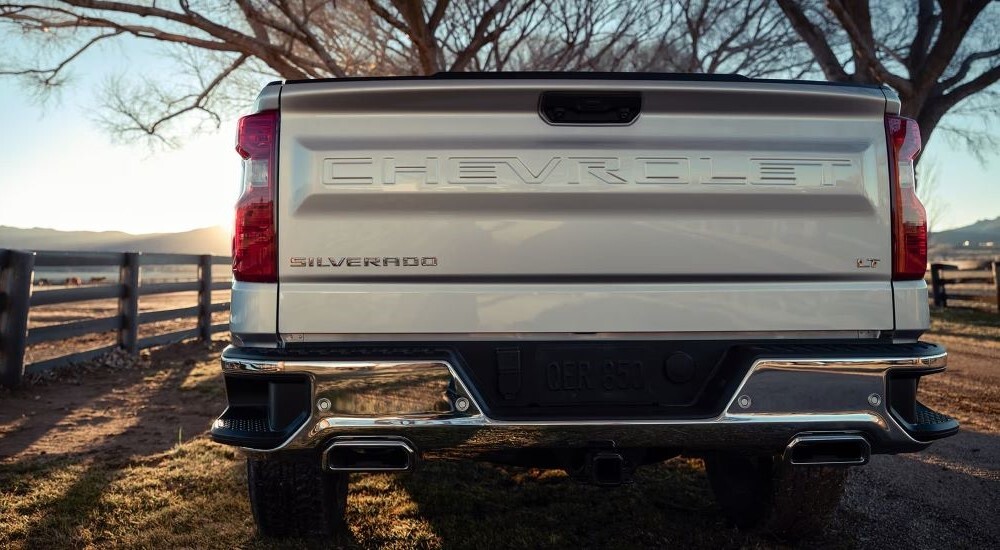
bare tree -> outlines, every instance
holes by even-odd
[[[101,120],[114,136],[130,141],[140,138],[167,141],[190,130],[192,122],[217,127],[222,117],[242,106],[262,80],[275,77],[291,79],[426,74],[442,71],[543,70],[622,70],[700,72],[737,72],[751,76],[798,76],[812,64],[812,57],[793,34],[786,31],[784,15],[768,0],[688,0],[666,3],[655,0],[334,0],[178,0],[174,3],[152,1],[126,3],[107,0],[40,0],[36,3],[0,3],[0,31],[31,46],[18,49],[31,55],[0,59],[0,75],[21,77],[43,95],[66,84],[67,70],[90,49],[125,36],[159,44],[178,69],[168,76],[133,74],[110,78],[103,91],[107,106]]]
[[[632,69],[696,73],[733,73],[753,77],[800,78],[812,68],[813,62],[809,52],[794,35],[787,32],[787,21],[770,0],[688,0],[664,4],[669,23],[655,43],[648,45],[632,62]]]
[[[940,125],[946,113],[975,114],[980,119],[1000,114],[1000,92],[995,85],[1000,77],[1000,4],[987,0],[917,0],[905,2],[876,2],[873,6],[866,0],[827,0],[823,6],[816,0],[778,0],[781,9],[796,32],[808,46],[826,78],[833,81],[887,84],[897,91],[902,101],[902,115],[917,119],[925,144],[938,127],[959,132],[957,136],[968,144],[980,146],[995,139],[996,134]]]
[[[483,54],[502,37],[516,43],[534,28],[530,19],[539,17],[535,0],[437,0],[433,5],[413,0],[341,0],[334,2],[323,0],[180,0],[169,7],[163,2],[128,3],[102,0],[65,0],[40,3],[0,4],[0,26],[32,44],[33,57],[0,61],[0,75],[20,76],[44,94],[66,83],[66,71],[81,55],[99,44],[125,35],[162,44],[175,59],[183,78],[116,78],[105,89],[110,109],[104,123],[117,135],[129,140],[137,135],[165,139],[178,119],[201,114],[200,121],[218,124],[221,115],[232,107],[231,102],[248,80],[258,82],[268,75],[294,79],[396,74],[427,74],[445,70],[464,70],[490,56]]]

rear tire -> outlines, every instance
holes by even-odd
[[[719,505],[730,519],[741,529],[758,531],[788,540],[808,538],[821,534],[828,525],[841,500],[847,475],[846,467],[791,465],[772,457],[754,457],[731,454],[717,454],[705,458],[708,478]]]
[[[248,490],[252,513],[259,533],[267,537],[313,536],[329,536],[343,530],[348,484],[348,474],[323,471],[318,459],[292,457],[271,456],[264,458],[247,458]]]

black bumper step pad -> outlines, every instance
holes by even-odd
[[[948,415],[934,410],[917,401],[916,406],[916,423],[909,423],[897,418],[909,434],[917,440],[926,441],[938,439],[952,435],[958,431],[959,427],[958,421]]]
[[[311,395],[310,384],[307,377],[300,375],[253,375],[227,374],[225,380],[229,406],[213,424],[210,434],[212,439],[220,443],[258,449],[274,449],[289,439],[305,422],[309,416]]]
[[[217,420],[215,426],[218,430],[242,433],[260,433],[265,434],[272,431],[269,426],[266,418],[228,418],[222,417]]]
[[[280,445],[291,436],[294,431],[287,426],[283,429],[273,430],[268,418],[268,410],[261,408],[237,407],[230,407],[225,413],[214,422],[210,433],[213,440],[220,443],[258,449],[273,449]]]

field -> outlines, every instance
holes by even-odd
[[[335,541],[295,541],[281,545],[255,536],[244,492],[245,473],[240,453],[207,441],[206,428],[225,403],[216,361],[224,342],[208,345],[191,342],[145,352],[140,360],[82,366],[0,396],[0,548],[129,547],[268,548],[272,547],[523,548],[783,547],[783,542],[744,534],[729,526],[711,498],[700,460],[677,459],[639,471],[635,484],[610,490],[577,484],[558,472],[475,464],[436,463],[406,475],[353,475],[348,512],[349,533]],[[806,544],[812,548],[996,547],[1000,537],[1000,404],[1000,316],[971,310],[935,310],[931,339],[947,344],[952,355],[949,372],[926,379],[925,395],[930,405],[960,418],[964,431],[918,455],[875,456],[869,466],[852,470],[847,493],[831,529]]]

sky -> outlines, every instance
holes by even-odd
[[[0,225],[98,231],[115,230],[132,233],[173,232],[217,225],[230,228],[240,174],[240,161],[234,150],[235,119],[224,121],[219,131],[187,137],[178,149],[153,151],[145,144],[118,144],[95,122],[101,82],[111,74],[129,74],[139,66],[146,71],[170,70],[154,49],[135,43],[104,47],[82,57],[74,69],[74,79],[62,93],[59,101],[43,106],[32,100],[17,79],[0,77]],[[994,172],[1000,170],[1000,152],[989,155],[985,166],[967,152],[948,143],[938,131],[925,149],[941,180],[936,199],[946,206],[934,230],[964,226],[981,219],[1000,217],[1000,192]],[[247,91],[248,106],[256,93]]]
[[[17,79],[0,77],[0,225],[53,228],[62,230],[123,231],[131,233],[175,232],[216,225],[230,228],[240,180],[240,157],[235,151],[235,118],[224,121],[219,130],[183,138],[181,148],[153,150],[145,143],[119,144],[97,123],[101,85],[110,75],[136,75],[139,66],[146,73],[170,70],[170,64],[136,41],[123,42],[81,57],[69,83],[54,100],[39,105]],[[248,107],[257,91],[247,91]]]

